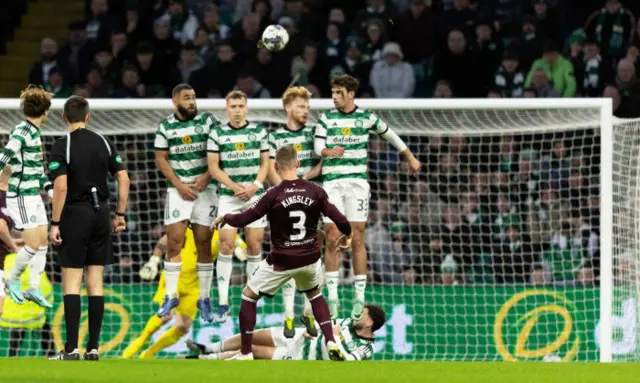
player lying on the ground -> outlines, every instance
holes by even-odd
[[[197,312],[197,301],[201,294],[196,263],[198,258],[198,254],[192,230],[187,228],[185,235],[185,242],[180,254],[182,261],[182,266],[178,281],[178,289],[179,305],[168,315],[160,318],[155,314],[150,317],[142,333],[122,353],[121,358],[132,358],[144,347],[150,337],[172,318],[175,313],[176,319],[176,324],[159,337],[153,344],[139,355],[140,359],[152,358],[158,352],[174,344],[187,333],[192,324]],[[166,251],[167,236],[165,234],[157,243],[150,260],[140,271],[141,278],[145,280],[154,280],[158,273],[158,265]],[[153,299],[155,303],[161,305],[166,294],[165,279],[164,271],[160,278],[157,291]],[[241,260],[246,259],[246,245],[238,235],[236,239],[235,256]],[[213,262],[219,254],[219,239],[216,231],[213,236],[211,242],[211,251]]]
[[[315,338],[308,335],[303,328],[298,331],[292,340],[286,338],[283,333],[283,329],[278,327],[266,328],[253,332],[252,351],[255,359],[282,360],[329,360],[330,358],[324,343],[322,334]],[[333,334],[347,361],[358,361],[371,359],[373,352],[374,333],[386,323],[386,315],[382,308],[367,303],[364,310],[362,319],[357,321],[346,319],[338,320],[338,325],[333,326]],[[189,359],[228,359],[238,354],[241,346],[241,335],[237,334],[221,342],[217,342],[205,345],[197,343],[190,339],[186,341],[188,348],[198,354],[186,357]]]
[[[291,278],[295,280],[298,290],[305,293],[311,303],[313,314],[323,333],[329,357],[333,360],[344,360],[344,355],[334,340],[328,305],[321,293],[320,287],[324,278],[321,263],[321,253],[317,235],[317,224],[321,214],[331,217],[342,234],[338,247],[345,248],[351,244],[351,228],[346,218],[329,202],[328,197],[322,188],[308,181],[298,179],[296,172],[300,164],[294,146],[285,146],[277,150],[275,167],[282,181],[278,186],[269,189],[266,194],[249,209],[240,214],[226,214],[215,219],[212,227],[218,229],[227,223],[234,227],[243,227],[267,215],[271,226],[271,251],[267,258],[263,260],[243,291],[239,320],[241,335],[241,352],[231,358],[238,360],[253,359],[252,348],[252,335],[255,327],[257,302],[262,296],[274,296]]]

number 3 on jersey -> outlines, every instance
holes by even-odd
[[[306,219],[306,215],[303,211],[298,210],[289,212],[289,217],[296,220],[293,223],[293,229],[297,232],[289,237],[291,241],[298,241],[303,239],[306,235],[306,229],[305,225]]]

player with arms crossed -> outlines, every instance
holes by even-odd
[[[364,307],[367,276],[367,260],[364,234],[368,213],[370,190],[368,179],[368,142],[370,133],[376,133],[391,144],[407,158],[410,173],[415,174],[419,172],[421,165],[402,140],[376,114],[359,108],[355,105],[354,98],[359,86],[358,80],[348,75],[337,75],[331,79],[332,97],[336,108],[323,112],[316,127],[314,147],[316,154],[323,157],[322,177],[323,186],[331,201],[347,217],[354,231],[351,247],[353,260],[355,294],[351,318],[357,320],[361,318]],[[337,318],[339,308],[338,295],[338,274],[340,259],[337,245],[339,234],[337,229],[329,217],[324,217],[327,240],[325,259],[329,306],[333,320]]]
[[[253,333],[253,343],[252,348],[255,359],[286,360],[326,360],[331,359],[322,345],[324,334],[314,337],[303,331],[297,332],[292,342],[284,336],[282,328],[273,327],[258,330]],[[361,361],[371,359],[374,351],[375,332],[386,323],[386,315],[382,308],[367,303],[361,320],[339,319],[333,327],[333,334],[347,361]],[[198,354],[185,357],[189,359],[229,359],[238,354],[241,346],[241,335],[237,334],[221,342],[217,342],[206,345],[200,344],[190,339],[186,343],[188,348]]]
[[[202,319],[208,322],[212,322],[212,310],[209,296],[213,275],[213,263],[210,250],[211,234],[209,227],[213,219],[217,204],[216,185],[209,175],[207,166],[206,143],[210,130],[220,124],[215,117],[207,113],[198,114],[195,92],[190,85],[180,84],[173,89],[172,96],[174,113],[161,121],[156,133],[155,144],[156,164],[168,181],[164,222],[167,227],[167,251],[165,255],[166,295],[162,306],[156,314],[160,317],[166,316],[180,304],[177,287],[182,264],[180,255],[185,239],[185,233],[189,224],[191,224],[198,253],[197,271],[200,289],[200,296],[197,303]],[[158,263],[158,259],[152,257],[151,261]]]
[[[40,129],[48,117],[52,94],[39,87],[31,85],[22,92],[20,98],[22,111],[27,119],[18,125],[11,131],[9,139],[0,157],[0,169],[4,169],[6,164],[11,165],[11,172],[7,194],[7,208],[16,228],[22,231],[22,238],[25,244],[17,253],[14,266],[6,283],[6,288],[13,301],[20,305],[26,299],[46,308],[52,307],[41,292],[39,287],[42,273],[46,265],[46,255],[48,248],[48,221],[45,206],[40,193],[41,189],[45,188],[51,197],[53,188],[45,173],[43,164],[44,156]],[[28,265],[31,265],[29,288],[23,293],[20,287],[20,276]]]
[[[215,219],[213,227],[217,228],[227,223],[233,226],[243,226],[267,216],[271,226],[271,251],[267,258],[261,262],[253,278],[249,279],[243,292],[239,320],[241,336],[241,352],[232,358],[238,360],[253,359],[252,348],[252,335],[255,327],[257,301],[263,296],[274,296],[292,277],[296,282],[297,288],[309,298],[314,315],[324,336],[325,343],[320,345],[332,360],[344,360],[345,356],[339,346],[335,343],[329,309],[320,289],[323,279],[320,249],[315,228],[321,214],[332,218],[343,235],[340,242],[340,247],[349,247],[351,239],[351,228],[346,218],[329,202],[328,197],[322,188],[308,181],[298,179],[296,171],[300,164],[297,158],[297,151],[291,146],[285,146],[276,151],[276,169],[282,181],[278,186],[271,188],[253,207],[241,214],[228,214]],[[313,227],[306,226],[312,223]]]
[[[240,91],[231,91],[226,98],[226,112],[229,118],[229,123],[212,129],[207,146],[209,169],[211,176],[221,183],[218,215],[244,211],[264,193],[263,183],[267,176],[269,165],[269,149],[267,139],[267,132],[263,125],[247,122],[247,95]],[[216,322],[221,323],[225,322],[229,311],[228,293],[232,269],[232,253],[234,249],[238,226],[228,225],[220,229],[220,251],[216,264],[219,301],[219,309],[215,317]],[[246,269],[247,277],[251,278],[262,258],[262,245],[267,219],[262,218],[244,227],[248,253]]]
[[[268,177],[269,181],[275,187],[282,181],[274,168],[276,151],[281,147],[291,145],[297,150],[300,166],[297,171],[298,177],[320,184],[319,176],[322,164],[319,158],[314,155],[314,126],[305,126],[309,116],[309,101],[311,94],[305,87],[293,87],[288,89],[283,96],[282,101],[287,114],[287,125],[276,129],[269,133],[268,139],[270,151],[271,164]],[[293,338],[295,334],[294,317],[295,282],[292,278],[282,289],[285,311],[284,335],[288,338]],[[304,312],[301,317],[308,333],[317,337],[317,330],[315,326],[310,304],[305,296]],[[322,235],[319,231],[319,243],[322,244]]]

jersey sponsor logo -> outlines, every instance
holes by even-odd
[[[122,164],[123,162],[123,161],[120,155],[118,155],[115,157],[115,161],[118,163]]]
[[[345,127],[341,129],[341,133],[343,136],[347,136],[351,135],[351,128],[347,127]]]
[[[305,189],[288,188],[286,188],[284,192],[287,193],[291,193],[304,192],[307,190]]]
[[[293,145],[294,149],[298,152],[301,152],[303,148],[302,145],[303,144],[295,144]]]
[[[193,141],[191,136],[186,136],[182,138],[182,143],[186,145],[187,144],[191,144],[192,142]]]
[[[201,143],[200,144],[196,144],[184,146],[179,146],[172,148],[172,153],[177,154],[181,154],[205,150],[207,144]]]
[[[248,159],[252,159],[257,157],[256,152],[254,151],[236,151],[238,152],[223,153],[222,159],[225,160],[231,160]]]
[[[58,169],[60,166],[61,165],[60,162],[56,161],[52,161],[49,165],[48,167],[50,171],[52,171]]]
[[[199,134],[203,133],[204,130],[202,126],[196,126],[195,128],[195,132]]]
[[[241,143],[236,143],[235,146],[235,150],[239,151],[243,151],[245,148],[245,143],[239,142]]]

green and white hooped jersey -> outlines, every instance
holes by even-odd
[[[168,155],[169,163],[181,182],[189,184],[194,183],[197,177],[208,172],[207,153],[206,146],[210,132],[215,126],[219,125],[219,121],[212,115],[208,113],[200,113],[194,118],[188,121],[180,121],[174,113],[160,122],[155,138],[155,150],[168,150]],[[212,180],[212,184],[217,184],[217,181]],[[169,184],[168,187],[174,187]]]
[[[351,355],[356,360],[364,360],[371,359],[374,351],[373,345],[373,341],[358,337],[352,323],[351,319],[339,319],[337,322],[341,327],[339,340],[344,352]],[[329,356],[327,352],[324,336],[321,331],[315,339],[305,339],[302,352],[302,360],[330,360]]]
[[[11,167],[11,173],[7,195],[8,197],[25,196],[36,196],[40,194],[41,189],[50,184],[45,172],[43,163],[44,156],[40,130],[28,121],[24,121],[16,126],[10,133],[9,139],[3,150],[0,160],[0,170],[4,168],[8,163]]]
[[[370,133],[385,134],[389,128],[386,123],[379,118],[376,114],[356,107],[351,113],[343,113],[336,109],[325,111],[321,116],[316,127],[315,138],[326,140],[326,147],[330,149],[337,146],[343,147],[345,151],[343,157],[328,157],[324,158],[322,173],[323,182],[327,182],[345,179],[368,179],[368,142]]]
[[[268,138],[271,159],[275,161],[275,155],[277,150],[284,146],[290,145],[294,147],[298,153],[298,158],[300,162],[300,166],[296,175],[301,178],[320,162],[320,158],[316,157],[314,151],[315,127],[311,126],[306,126],[296,132],[285,127],[279,127],[269,133]],[[319,181],[319,177],[312,180]]]
[[[230,124],[220,125],[211,130],[207,146],[207,151],[220,154],[220,168],[229,176],[232,181],[241,185],[250,185],[256,180],[261,163],[260,160],[261,154],[269,151],[269,147],[267,137],[267,131],[262,125],[248,122],[245,126],[238,128],[234,128]],[[234,192],[225,185],[220,185],[220,196],[234,196]],[[254,195],[259,196],[265,192],[264,188],[259,188]]]

